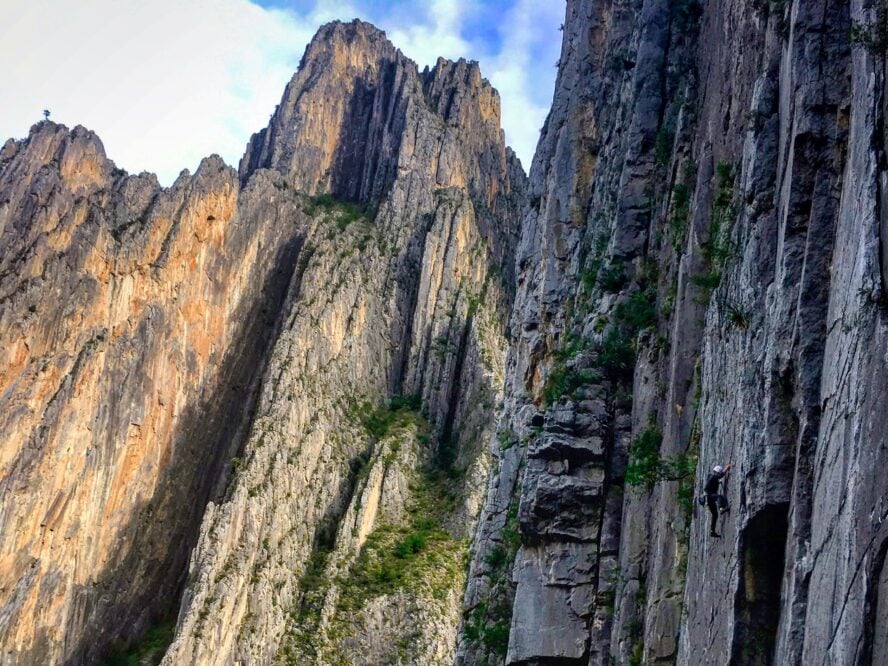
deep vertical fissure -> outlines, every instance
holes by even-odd
[[[403,387],[410,360],[410,351],[414,334],[414,320],[419,295],[420,281],[417,277],[425,260],[426,238],[434,219],[434,214],[421,216],[414,236],[409,243],[400,267],[397,279],[398,284],[403,291],[403,329],[400,334],[401,344],[393,363],[393,375],[390,381],[393,395],[403,393]],[[415,250],[418,254],[415,265],[410,258],[410,254]]]
[[[877,664],[888,663],[888,569],[885,565],[888,554],[888,540],[886,538],[873,561],[867,588],[867,596],[865,604],[863,643],[861,650],[859,663],[866,664]]]
[[[737,593],[736,624],[732,654],[732,663],[764,666],[777,663],[774,656],[781,606],[781,584],[783,577],[788,526],[788,502],[766,506],[751,519],[741,535],[739,553],[740,579]]]
[[[447,410],[441,433],[441,447],[446,447],[450,444],[453,433],[453,427],[456,417],[456,413],[458,408],[461,379],[466,356],[469,336],[474,318],[474,314],[470,311],[467,317],[461,333],[454,366],[453,379],[449,390]]]
[[[198,528],[209,500],[222,500],[233,471],[233,458],[241,454],[256,415],[263,376],[282,323],[283,307],[294,284],[298,285],[304,238],[298,235],[281,245],[273,260],[277,267],[266,273],[254,299],[243,301],[239,326],[220,365],[218,388],[185,409],[181,417],[180,432],[184,445],[176,452],[168,473],[162,480],[152,498],[120,532],[132,535],[133,545],[120,561],[103,571],[97,587],[110,590],[98,599],[89,591],[83,592],[84,615],[89,613],[91,625],[102,628],[102,632],[72,643],[67,658],[73,663],[90,663],[110,650],[125,648],[152,626],[171,617],[179,606],[187,581],[189,559],[199,534]],[[134,601],[126,609],[108,601],[122,596],[122,591],[140,578],[146,580]],[[146,560],[143,555],[150,550],[149,544],[158,539],[168,539],[171,545],[162,561]]]

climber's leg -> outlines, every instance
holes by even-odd
[[[707,498],[707,505],[711,515],[710,530],[710,536],[719,536],[716,531],[718,518],[718,505],[716,496],[710,494]]]

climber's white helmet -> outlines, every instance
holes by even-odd
[[[722,466],[721,465],[717,465],[713,467],[713,472],[717,474],[719,474],[723,472],[724,471]]]

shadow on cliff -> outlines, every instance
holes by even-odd
[[[361,77],[355,77],[351,83],[352,95],[337,140],[337,149],[330,178],[330,194],[338,198],[375,208],[390,188],[397,174],[397,160],[392,158],[398,153],[402,131],[400,127],[393,129],[392,124],[398,121],[403,125],[405,112],[399,100],[398,109],[393,108],[397,70],[397,64],[392,62],[383,67],[379,86],[375,87]],[[375,116],[378,109],[388,109],[388,115],[382,119]]]
[[[436,197],[435,209],[419,214],[394,269],[399,317],[393,319],[390,338],[399,342],[392,358],[389,374],[390,393],[394,395],[414,395],[421,399],[422,412],[434,428],[437,442],[434,463],[447,477],[452,495],[467,501],[474,490],[470,471],[492,435],[487,429],[495,418],[494,405],[498,388],[480,362],[483,354],[476,314],[480,304],[486,301],[499,313],[504,333],[514,293],[514,285],[507,267],[514,263],[514,244],[508,240],[499,243],[493,229],[487,227],[489,220],[479,218],[490,212],[470,197],[451,209],[454,202],[448,199],[450,190],[442,190]],[[453,228],[461,207],[470,203],[472,223],[483,239],[484,253],[478,259],[486,263],[484,284],[467,284],[459,279],[449,287],[457,290],[449,312],[438,312],[424,319],[418,317],[421,277],[428,261],[429,233],[443,215],[446,235],[456,233]],[[501,289],[487,289],[490,282],[497,282]],[[467,306],[464,312],[459,311],[458,303]],[[433,340],[433,329],[442,334]],[[446,325],[442,328],[435,325],[436,321]],[[468,512],[471,507],[467,504],[462,508]]]
[[[783,573],[788,526],[789,503],[781,503],[765,507],[755,515],[743,531],[740,540],[740,560],[742,575],[736,598],[737,630],[733,648],[733,659],[740,663],[768,664],[775,663],[774,649],[776,644],[781,604],[781,582]]]
[[[65,647],[65,664],[98,663],[111,652],[127,648],[154,626],[175,619],[187,575],[187,564],[199,533],[199,527],[208,501],[222,497],[230,475],[232,458],[239,453],[249,433],[261,385],[261,381],[289,285],[295,274],[303,238],[297,235],[281,246],[274,260],[276,268],[269,272],[254,300],[244,303],[235,320],[241,322],[218,369],[220,378],[214,390],[187,406],[182,414],[165,476],[160,480],[150,501],[134,512],[128,524],[120,530],[116,541],[121,544],[119,556],[91,586],[76,588],[75,612],[90,629],[89,635],[76,644]],[[156,553],[165,554],[159,560],[151,556]]]

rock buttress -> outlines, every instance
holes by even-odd
[[[7,143],[0,154],[0,258],[0,316],[3,449],[0,461],[0,581],[0,639],[3,663],[91,662],[108,643],[128,640],[174,611],[203,508],[217,487],[239,445],[269,337],[299,249],[301,209],[264,177],[255,179],[242,192],[235,172],[215,157],[204,160],[193,177],[184,172],[170,189],[161,189],[152,175],[131,176],[113,167],[96,136],[80,127],[71,130],[48,122],[35,126],[27,140]]]
[[[357,22],[324,27],[310,46],[269,128],[254,137],[241,169],[242,178],[258,167],[270,167],[291,186],[315,195],[299,273],[288,294],[251,432],[225,499],[208,507],[192,561],[176,634],[165,663],[293,663],[340,658],[356,664],[391,658],[442,664],[452,660],[462,591],[461,558],[476,518],[487,473],[495,410],[500,400],[505,348],[505,321],[512,299],[514,251],[526,180],[499,127],[499,98],[473,63],[443,61],[421,73],[372,26]],[[441,584],[407,586],[419,565],[433,563],[426,575]],[[376,583],[371,596],[351,594],[367,575]],[[384,616],[384,637],[373,632],[381,612]]]

